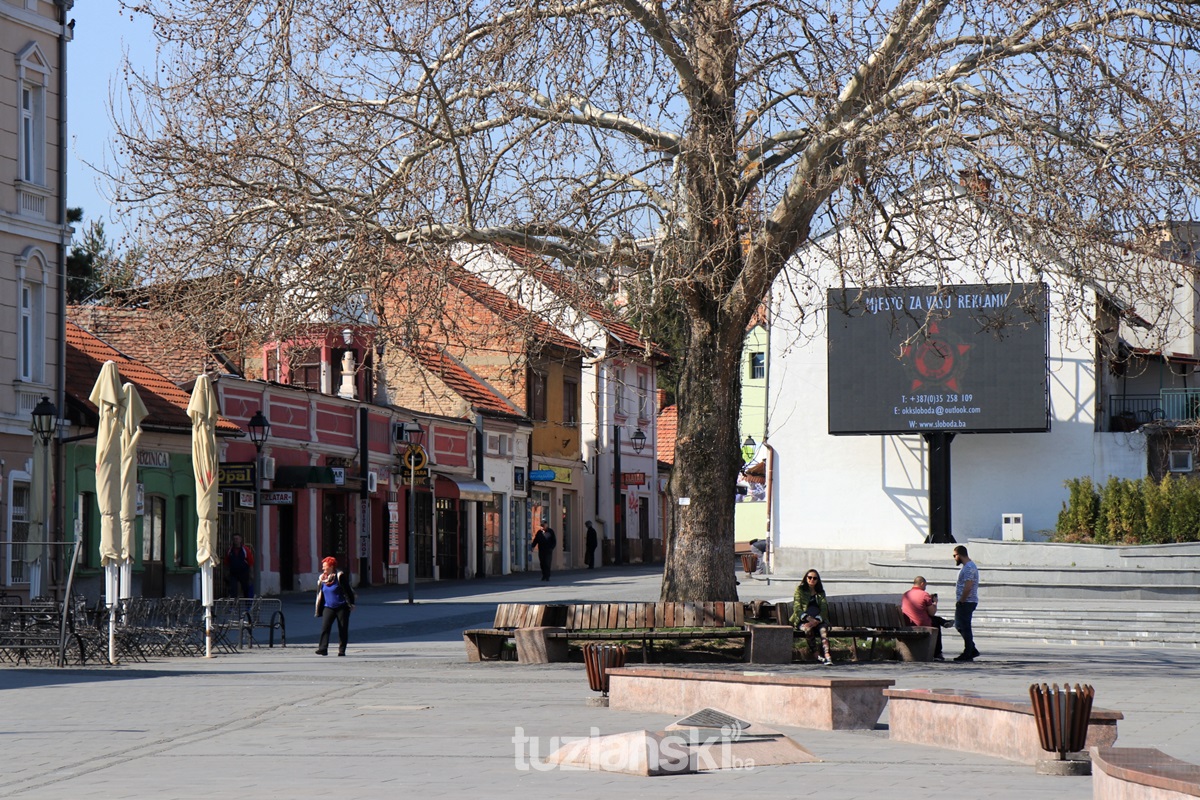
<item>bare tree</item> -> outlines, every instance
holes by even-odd
[[[1029,241],[1064,254],[1060,269],[1084,286],[1100,270],[1109,284],[1123,278],[1113,259],[1094,260],[1090,243],[1111,243],[1164,218],[1190,218],[1196,182],[1197,4],[1127,0],[908,0],[835,3],[824,0],[482,0],[478,2],[155,0],[128,6],[153,18],[162,56],[153,69],[130,73],[131,110],[121,124],[120,198],[138,209],[154,247],[146,280],[234,273],[252,295],[259,323],[277,334],[315,310],[339,307],[381,282],[392,246],[437,248],[453,242],[498,242],[528,247],[591,279],[606,271],[637,274],[680,306],[688,322],[678,388],[679,426],[672,494],[691,498],[669,543],[662,593],[665,599],[732,599],[736,594],[730,560],[738,456],[739,360],[746,323],[790,259],[817,234],[859,224],[885,242],[890,199],[931,181],[988,181],[989,201],[1030,226]],[[869,251],[844,262],[846,283],[904,283],[905,275],[893,256],[872,261]],[[801,262],[788,281],[807,279]]]

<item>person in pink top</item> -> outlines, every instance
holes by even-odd
[[[946,622],[943,618],[936,616],[937,608],[937,595],[928,593],[926,589],[927,581],[919,575],[914,578],[913,585],[902,597],[901,609],[904,616],[912,625],[937,628],[934,659],[940,661],[944,660],[942,653],[942,643],[941,628],[945,626]]]

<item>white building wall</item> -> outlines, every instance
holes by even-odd
[[[803,318],[797,312],[793,290],[780,291],[770,355],[771,443],[778,453],[771,513],[781,556],[789,548],[868,550],[901,550],[906,544],[923,542],[928,532],[927,446],[920,436],[829,436],[824,286],[810,281]],[[1052,530],[1066,495],[1065,479],[1087,476],[1103,482],[1110,476],[1137,478],[1146,473],[1145,440],[1140,434],[1096,433],[1094,415],[1096,398],[1095,345],[1087,320],[1061,318],[1062,298],[1052,283],[1048,285],[1051,424],[1049,433],[957,435],[951,445],[951,493],[952,533],[960,542],[972,538],[1000,538],[1000,517],[1005,512],[1023,512],[1026,533]],[[994,242],[977,241],[982,261],[960,262],[956,283],[1033,279],[1028,265],[998,260],[987,254],[1005,251]]]

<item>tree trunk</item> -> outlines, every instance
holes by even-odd
[[[678,394],[678,421],[674,468],[670,484],[675,532],[668,541],[661,596],[664,601],[725,601],[738,600],[733,555],[736,480],[741,464],[737,421],[740,417],[742,328],[718,323],[715,302],[710,318],[693,317]],[[716,494],[705,487],[721,486]]]

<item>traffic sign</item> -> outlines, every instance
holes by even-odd
[[[406,449],[403,460],[404,460],[405,469],[419,471],[425,468],[428,462],[427,454],[421,445],[413,444],[409,444]]]

